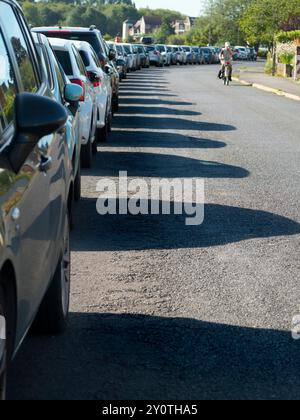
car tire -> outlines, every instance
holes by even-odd
[[[80,201],[81,197],[81,170],[80,163],[78,169],[75,179],[74,184],[74,198],[75,202],[76,202]]]
[[[4,326],[4,330],[3,331],[5,335],[4,339],[0,337],[0,367],[2,372],[0,375],[0,401],[2,401],[6,399],[6,392],[7,370],[7,355],[8,351],[7,346],[7,329],[5,324]],[[4,291],[0,283],[0,312],[1,320],[6,323],[6,313],[5,304]]]
[[[82,168],[87,168],[87,169],[91,168],[92,164],[92,144],[90,138],[87,144],[82,146],[81,153],[81,164]]]
[[[43,334],[59,334],[64,332],[67,324],[69,311],[70,289],[70,234],[69,217],[66,212],[62,249],[58,264],[54,275],[48,290],[42,302],[32,328],[34,333]]]

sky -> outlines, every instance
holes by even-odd
[[[185,15],[196,17],[200,14],[202,0],[185,0],[187,1],[180,0],[134,0],[134,2],[138,8],[142,7],[159,8],[165,8],[179,11]]]

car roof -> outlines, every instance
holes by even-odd
[[[78,49],[89,50],[89,52],[92,48],[91,46],[88,42],[84,41],[81,41],[75,40],[77,41],[71,41],[71,43],[73,43]]]
[[[74,45],[74,41],[67,40],[59,38],[49,38],[49,40],[50,44],[54,47],[58,47],[62,49],[69,50],[72,45]]]
[[[53,31],[57,32],[61,31],[70,32],[76,32],[80,33],[85,32],[91,33],[96,32],[102,32],[94,26],[89,27],[91,28],[81,27],[75,27],[57,26],[53,26],[51,27],[35,27],[34,30],[39,31],[45,32],[49,31]]]

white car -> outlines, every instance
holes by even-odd
[[[92,154],[97,151],[96,133],[97,117],[97,105],[93,86],[88,77],[88,75],[81,57],[80,54],[73,41],[53,38],[49,38],[49,41],[61,66],[71,82],[80,85],[83,89],[84,93],[80,101],[80,106],[79,110],[81,126],[81,141],[82,145],[81,154],[81,162],[83,167],[90,168],[92,164]]]
[[[134,53],[132,45],[127,43],[122,44],[122,45],[126,54],[126,56],[128,60],[128,67],[129,71],[136,71],[137,69],[137,59]]]
[[[162,55],[156,45],[146,45],[145,47],[149,55],[150,65],[154,65],[157,67],[163,67],[164,65],[164,60]]]
[[[246,47],[238,46],[236,47],[235,48],[235,52],[236,50],[238,60],[247,60],[248,58],[248,54],[247,49]]]
[[[164,64],[166,66],[170,66],[171,64],[171,55],[168,51],[167,47],[168,46],[159,44],[155,46],[161,54],[163,58]]]
[[[98,142],[104,142],[107,140],[108,134],[111,130],[112,118],[112,91],[111,80],[108,74],[103,71],[96,53],[90,44],[84,41],[73,41],[80,54],[87,71],[89,79],[93,85],[96,99],[97,109],[97,127],[96,138]]]

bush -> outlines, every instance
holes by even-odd
[[[291,65],[295,64],[294,63],[295,55],[291,53],[283,53],[278,56],[278,62],[282,64]]]
[[[267,55],[267,60],[265,66],[265,73],[271,75],[273,70],[273,61],[272,54],[269,52]]]
[[[268,53],[268,51],[266,50],[259,49],[258,53],[258,57],[263,59],[267,59]]]

